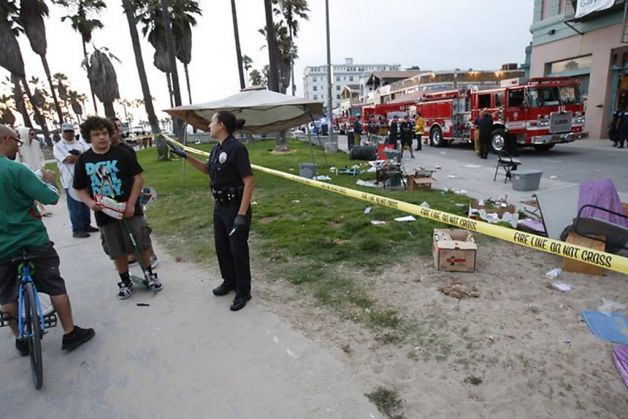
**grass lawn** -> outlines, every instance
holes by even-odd
[[[321,303],[337,308],[341,313],[375,328],[398,328],[400,320],[394,311],[377,309],[377,301],[354,278],[362,271],[372,272],[383,268],[386,263],[400,261],[407,254],[429,255],[431,251],[433,229],[444,225],[429,220],[401,223],[392,219],[406,214],[387,208],[373,207],[369,214],[364,213],[367,203],[258,172],[255,177],[252,235],[251,239],[252,257],[264,262],[272,276],[299,286],[316,297]],[[145,174],[145,183],[156,188],[158,198],[147,211],[151,225],[158,238],[176,256],[201,263],[215,263],[211,215],[213,206],[207,176],[178,160],[167,162],[157,161],[154,149],[138,152]],[[326,166],[320,148],[314,148],[314,156],[317,163],[317,174],[330,174],[332,183],[418,204],[425,201],[433,208],[456,214],[465,214],[467,198],[437,190],[421,192],[384,191],[356,186],[356,179],[373,179],[375,174],[363,174],[358,177],[347,175],[332,176],[328,168],[334,166],[339,168],[365,163],[352,161],[343,153],[328,155]],[[312,152],[308,144],[295,141],[289,143],[290,153],[278,155],[270,152],[274,145],[273,139],[247,145],[252,163],[298,175],[298,163],[312,161]],[[336,268],[341,265],[356,275],[342,275]],[[372,225],[371,220],[385,220],[385,225]],[[209,151],[210,144],[198,147]]]

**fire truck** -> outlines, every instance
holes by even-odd
[[[473,143],[475,129],[473,123],[480,115],[483,109],[487,109],[493,115],[494,125],[491,141],[491,147],[494,153],[504,149],[509,141],[514,141],[520,147],[530,146],[538,150],[548,150],[558,143],[572,142],[581,136],[584,124],[584,106],[580,97],[578,81],[564,77],[531,78],[527,83],[519,84],[517,80],[511,80],[501,87],[487,90],[454,90],[425,93],[421,101],[416,104],[416,112],[420,112],[425,120],[425,130],[424,135],[429,137],[431,146],[445,146],[453,142]]]
[[[334,128],[342,135],[346,134],[352,128],[355,121],[361,117],[362,109],[362,105],[351,105],[351,107],[342,111],[339,116],[334,116]]]

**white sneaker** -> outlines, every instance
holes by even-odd
[[[133,286],[131,283],[127,284],[123,282],[119,282],[118,284],[119,288],[119,292],[118,295],[119,299],[124,300],[130,298],[132,294],[132,290]]]
[[[150,279],[149,286],[154,292],[158,292],[162,290],[163,286],[159,280],[157,275],[158,274],[153,272]]]
[[[155,269],[158,264],[158,260],[157,256],[150,256],[150,263],[151,269]]]

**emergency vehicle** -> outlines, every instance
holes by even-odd
[[[514,141],[519,147],[531,146],[537,150],[548,150],[558,143],[572,142],[581,136],[584,124],[584,106],[580,97],[578,81],[565,77],[532,78],[526,83],[520,84],[515,80],[507,81],[502,87],[486,90],[454,90],[425,93],[421,101],[416,104],[416,112],[420,112],[425,120],[424,136],[429,136],[431,146],[445,146],[453,142],[463,142],[472,143],[475,129],[473,123],[484,109],[490,110],[495,124],[491,140],[491,149],[496,152],[505,148],[509,140]]]
[[[342,135],[346,134],[350,130],[353,128],[353,123],[361,117],[362,109],[362,105],[351,105],[351,107],[342,111],[340,115],[334,117],[334,128]]]

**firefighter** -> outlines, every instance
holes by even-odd
[[[482,112],[482,116],[477,122],[479,129],[480,154],[480,158],[487,159],[490,148],[491,139],[493,128],[493,119],[490,112],[485,108]]]
[[[425,121],[420,112],[417,115],[415,122],[415,135],[417,140],[417,144],[416,151],[420,151],[422,148],[422,135],[423,137],[424,131]]]
[[[409,148],[412,160],[414,157],[412,146],[412,135],[411,124],[406,118],[402,117],[400,120],[399,128],[401,141],[401,156],[403,159],[403,154],[407,146],[408,150]]]
[[[202,162],[169,143],[174,153],[184,158],[198,170],[209,175],[211,179],[211,190],[215,200],[214,211],[214,234],[216,251],[223,283],[212,290],[215,296],[223,296],[234,290],[236,294],[230,309],[234,311],[242,309],[250,299],[251,278],[249,257],[248,238],[252,215],[250,205],[254,186],[253,175],[248,155],[247,149],[233,137],[233,133],[244,126],[244,120],[237,120],[232,112],[220,111],[213,115],[209,126],[211,135],[220,142],[212,148],[208,162]]]
[[[389,132],[388,143],[394,145],[394,148],[397,149],[398,126],[398,121],[397,116],[394,116],[389,125],[388,132]]]

